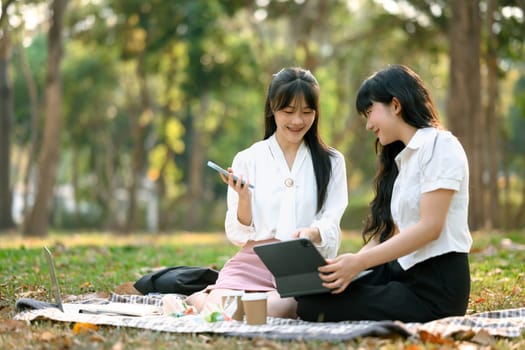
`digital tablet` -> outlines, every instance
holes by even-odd
[[[318,267],[326,264],[326,261],[318,250],[310,240],[302,238],[291,240],[267,243],[254,246],[254,251],[260,258],[273,275],[276,281],[277,289],[281,297],[291,297],[315,294],[328,293],[332,290],[322,286],[322,281],[319,276]],[[373,270],[366,270],[359,274],[354,280],[363,276],[371,272]]]

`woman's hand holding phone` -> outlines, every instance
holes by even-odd
[[[227,184],[228,184],[234,188],[235,188],[237,183],[239,179],[239,177],[233,174],[231,168],[228,168],[228,171],[219,166],[211,161],[208,161],[207,164],[209,167],[215,170],[220,174],[223,181]],[[240,181],[240,186],[242,189],[247,182],[241,178]],[[248,187],[252,189],[254,189],[253,185],[248,183]],[[232,183],[229,182],[229,179],[231,175],[232,177]]]

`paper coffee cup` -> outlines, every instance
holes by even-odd
[[[246,320],[247,324],[254,325],[266,324],[267,310],[267,293],[245,293],[242,298],[243,307],[246,316]]]
[[[242,300],[242,296],[244,295],[244,291],[236,291],[232,290],[227,292],[222,297],[222,305],[225,313],[233,319],[241,322],[244,318],[244,310]]]

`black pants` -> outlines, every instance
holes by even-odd
[[[347,320],[397,320],[405,322],[425,322],[448,316],[463,316],[467,308],[470,290],[470,277],[468,257],[468,253],[456,253],[452,252],[426,260],[404,271],[396,261],[375,267],[373,272],[351,283],[344,292],[337,294],[323,294],[297,297],[298,305],[297,313],[300,319],[307,321],[320,322],[331,322]]]

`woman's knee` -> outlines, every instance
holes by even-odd
[[[274,317],[285,318],[297,318],[297,301],[293,298],[281,298],[277,292],[268,292],[268,304],[267,308],[268,312],[268,316]]]

